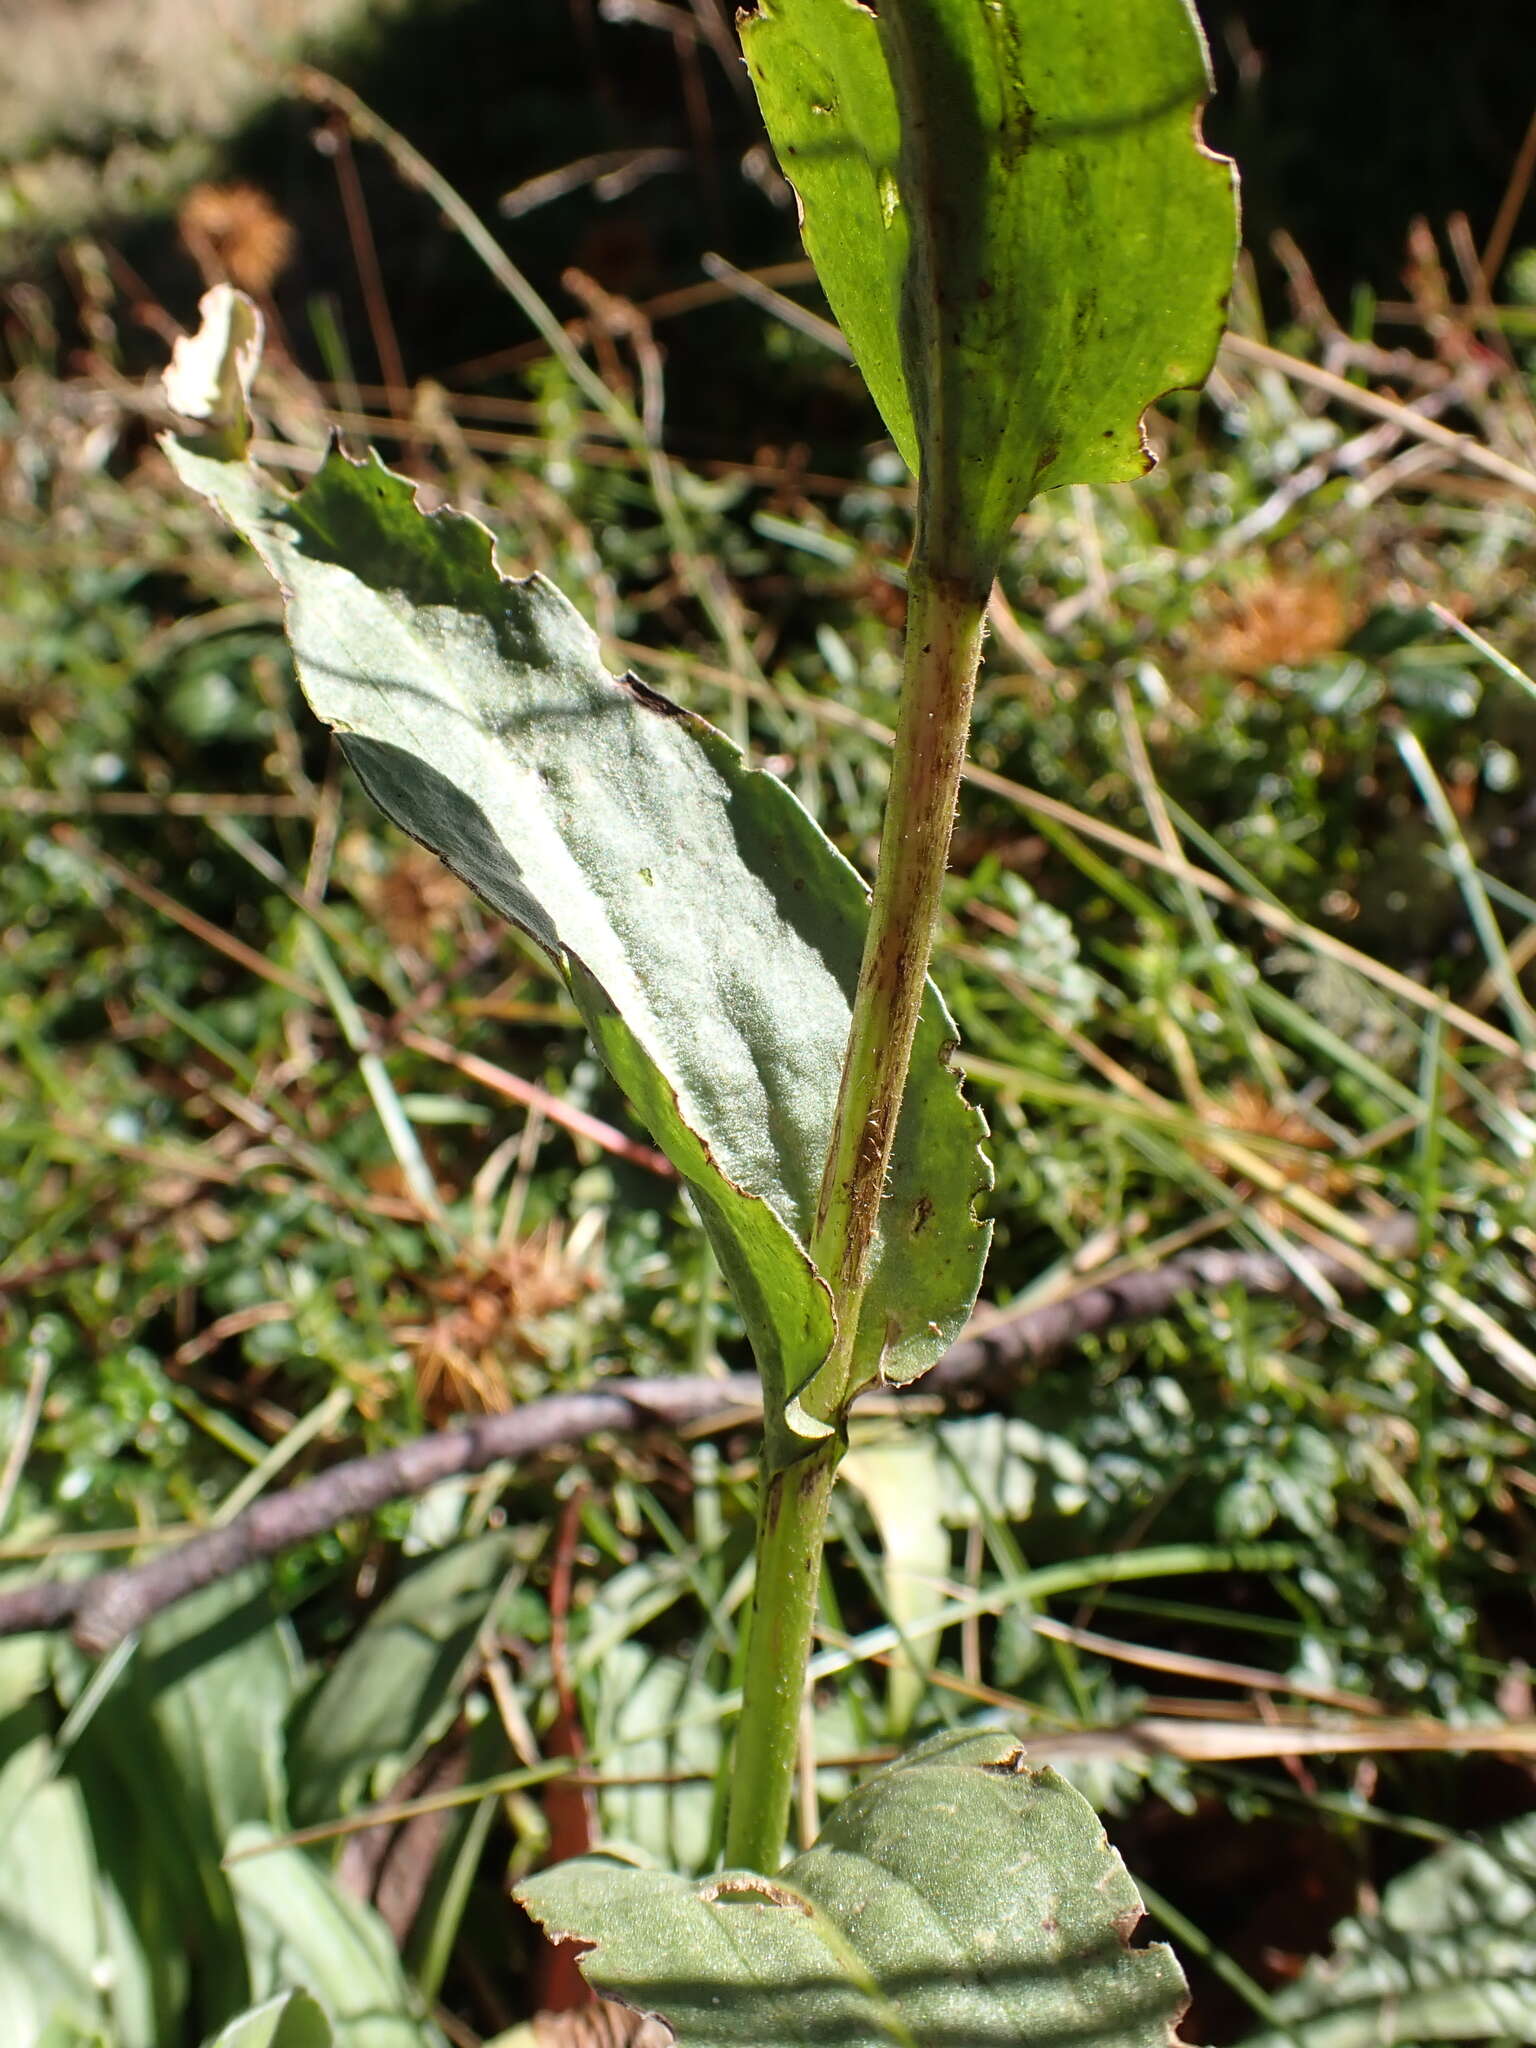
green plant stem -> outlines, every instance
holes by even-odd
[[[877,1221],[925,988],[966,747],[986,603],[971,584],[932,574],[923,546],[922,526],[911,566],[903,685],[875,888],[812,1247],[813,1260],[832,1288],[839,1332],[830,1356],[801,1397],[801,1407],[830,1433],[791,1463],[769,1466],[780,1431],[767,1433],[755,1583],[726,1845],[727,1863],[772,1874],[781,1861],[792,1796],[804,1682],[814,1626],[827,1507],[844,1445],[843,1420],[854,1391],[854,1354]]]
[[[726,1865],[772,1874],[781,1864],[797,1761],[806,1673],[816,1616],[827,1511],[843,1447],[841,1438],[832,1434],[796,1462],[764,1475],[759,1509],[754,1586],[725,1843]]]

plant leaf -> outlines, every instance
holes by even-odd
[[[733,1872],[704,1882],[582,1858],[525,1882],[517,1895],[554,1937],[598,1941],[582,1967],[599,1989],[667,2020],[687,2048],[764,2048],[782,2042],[823,2042],[853,2048],[922,2043],[964,2048],[1168,2048],[1186,1999],[1178,1966],[1166,1947],[1130,1950],[1126,1937],[1142,1914],[1135,1890],[1086,1801],[1051,1772],[1021,1769],[1017,1743],[996,1732],[938,1738],[876,1776],[838,1807],[815,1847],[796,1858],[776,1880]]]
[[[83,2033],[105,2019],[104,2002],[96,1977],[107,1951],[99,1916],[98,1880],[89,1825],[78,1785],[66,1779],[38,1785],[13,1815],[0,1841],[0,2048],[31,2048],[48,2022],[68,2022]]]
[[[863,1497],[880,1539],[881,1610],[903,1635],[902,1649],[891,1661],[887,1685],[888,1732],[902,1738],[909,1732],[927,1691],[928,1671],[939,1641],[938,1633],[912,1633],[911,1624],[931,1614],[951,1567],[951,1542],[943,1517],[943,1467],[933,1431],[855,1422],[841,1478]]]
[[[166,1749],[170,1772],[216,1859],[229,1835],[242,1821],[259,1820],[282,1826],[287,1815],[284,1746],[287,1719],[299,1691],[300,1659],[294,1632],[276,1609],[266,1568],[257,1566],[196,1592],[158,1615],[144,1628],[139,1650],[120,1689],[124,1709],[129,1698],[141,1701]]]
[[[605,1775],[613,1781],[598,1790],[598,1808],[603,1840],[631,1848],[642,1858],[698,1869],[708,1860],[714,1785],[725,1744],[722,1724],[710,1712],[714,1695],[684,1659],[666,1656],[634,1640],[614,1645],[597,1666],[592,1732],[594,1749],[603,1756]]]
[[[287,1749],[291,1818],[301,1825],[345,1812],[381,1766],[405,1769],[443,1724],[459,1711],[462,1673],[486,1616],[513,1567],[512,1543],[506,1535],[493,1535],[446,1550],[420,1563],[379,1604],[345,1648],[305,1708]]]
[[[230,2020],[205,2048],[332,2048],[334,2036],[324,2013],[309,1994],[300,1990],[288,1990]]]
[[[825,1357],[833,1334],[830,1296],[806,1252],[831,1125],[865,922],[865,886],[780,781],[748,767],[732,743],[701,719],[603,666],[595,635],[565,598],[539,575],[515,582],[498,574],[487,529],[459,513],[421,514],[408,479],[333,454],[298,499],[282,496],[254,469],[167,443],[175,466],[251,540],[287,593],[287,626],[306,693],[383,809],[544,948],[565,977],[604,1060],[690,1188],[745,1319],[765,1379],[767,1427],[783,1430],[786,1405]],[[988,1237],[972,1206],[991,1178],[977,1144],[984,1128],[946,1064],[955,1030],[930,986],[898,1138],[873,1287],[861,1324],[861,1376],[907,1380],[926,1368],[958,1333],[978,1288]]]
[[[291,1627],[275,1613],[267,1571],[256,1566],[195,1593],[164,1611],[144,1628],[137,1652],[71,1750],[71,1766],[83,1788],[103,1877],[136,1928],[177,1927],[177,1941],[146,1939],[144,1953],[153,1977],[153,2000],[165,2026],[176,2024],[193,1982],[188,1958],[195,1956],[195,1992],[209,2024],[248,2002],[249,1987],[233,1897],[219,1860],[232,1833],[245,1821],[286,1826],[283,1736],[298,1689],[298,1660]]]
[[[267,1831],[255,1826],[241,1829],[232,1843],[229,1878],[246,1944],[253,1994],[258,1998],[296,1987],[309,1991],[320,2004],[334,2032],[336,2048],[446,2048],[441,2033],[419,2011],[420,2002],[410,1989],[387,1927],[371,1907],[346,1895],[318,1864],[298,1848],[267,1848]]]
[[[901,299],[911,246],[910,216],[901,198],[898,171],[902,126],[874,11],[854,0],[758,0],[756,12],[740,16],[739,28],[747,65],[780,167],[798,196],[804,246],[883,419],[910,470],[919,470],[918,438],[901,357]]]
[[[60,1773],[60,1759],[47,1742],[43,1758],[27,1757],[29,1787],[17,1791],[0,1828],[0,2048],[36,2048],[106,2039],[115,2048],[152,2048],[163,2036],[154,2010],[151,1962],[98,1855],[103,1823],[79,1783]]]
[[[800,196],[805,244],[893,437],[949,523],[950,566],[966,558],[985,583],[1015,515],[1038,490],[1135,478],[1151,466],[1139,422],[1159,395],[1204,381],[1220,336],[1236,250],[1236,203],[1231,166],[1202,149],[1196,123],[1211,84],[1203,37],[1187,0],[882,0],[877,16],[857,0],[763,0],[741,29],[749,68],[781,166]]]
[[[1386,1886],[1376,1914],[1346,1921],[1337,1930],[1333,1955],[1314,1963],[1273,2001],[1282,2025],[1250,2038],[1243,2048],[1417,2048],[1431,2041],[1497,2040],[1536,2044],[1536,1815],[1524,1815],[1480,1841],[1461,1842],[1432,1854]]]

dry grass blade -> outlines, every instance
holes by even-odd
[[[38,817],[94,815],[157,818],[167,815],[209,818],[240,816],[287,818],[308,816],[314,807],[300,797],[181,792],[102,791],[89,794],[26,788],[0,790],[0,811]]]
[[[550,1120],[609,1151],[666,1178],[675,1178],[675,1170],[662,1154],[631,1139],[612,1126],[480,1056],[460,1051],[432,1034],[410,1031],[401,1033],[399,1042],[424,1056],[445,1063],[510,1100],[540,1108]],[[147,905],[240,965],[315,1007],[325,1003],[321,988],[284,969],[144,880],[70,828],[59,827],[55,835]]]
[[[1455,455],[1458,459],[1536,497],[1536,472],[1503,456],[1473,438],[1446,428],[1409,405],[1362,387],[1333,372],[1246,337],[1229,333],[1221,344],[1226,353],[1276,371],[1293,380],[1306,383],[1352,408],[1398,424],[1405,432]]]
[[[0,1529],[4,1526],[29,1453],[42,1410],[52,1361],[46,1351],[38,1350],[33,1355],[19,1418],[0,1473]]]
[[[816,341],[845,361],[853,361],[852,351],[841,331],[834,323],[816,315],[749,273],[741,270],[714,252],[706,252],[701,260],[702,267],[710,278],[726,286],[729,290],[786,325]]]
[[[1490,1726],[1451,1727],[1435,1722],[1375,1721],[1362,1725],[1325,1727],[1306,1722],[1277,1725],[1238,1721],[1184,1721],[1151,1715],[1116,1728],[1090,1729],[1040,1739],[1035,1746],[1042,1755],[1115,1757],[1168,1756],[1192,1763],[1353,1754],[1507,1755],[1513,1757],[1536,1757],[1536,1721],[1509,1722]]]
[[[401,1034],[401,1043],[429,1058],[440,1061],[505,1098],[541,1111],[550,1121],[614,1154],[666,1179],[676,1178],[676,1171],[663,1154],[626,1136],[614,1127],[506,1069],[478,1055],[461,1051],[429,1033],[408,1031]]]
[[[226,957],[309,1004],[319,1006],[325,1001],[320,988],[283,968],[144,880],[70,826],[54,827],[54,838],[94,865],[152,909],[164,915]]]
[[[1536,172],[1536,113],[1533,113],[1511,171],[1507,185],[1480,261],[1484,289],[1491,292],[1508,254],[1514,233]]]
[[[1030,1625],[1037,1634],[1112,1661],[1182,1677],[1256,1691],[1285,1694],[1354,1713],[1379,1714],[1383,1711],[1371,1698],[1292,1675],[1275,1673],[1255,1666],[1132,1643],[1059,1622],[1047,1616],[1035,1616]]]

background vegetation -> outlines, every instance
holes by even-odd
[[[1400,16],[1360,8],[1297,55],[1307,10],[1212,10],[1229,95],[1209,126],[1245,159],[1253,251],[1212,388],[1154,423],[1163,465],[1140,487],[1042,500],[1021,524],[1000,590],[938,970],[995,1136],[993,1304],[1024,1309],[1210,1243],[1288,1259],[1292,1298],[1206,1288],[1153,1324],[1111,1330],[961,1409],[918,1399],[870,1420],[840,1498],[802,1815],[914,1733],[1000,1719],[1089,1791],[1198,1986],[1191,2041],[1299,2026],[1339,1921],[1364,2042],[1404,1968],[1437,1970],[1466,2001],[1432,2039],[1531,2039],[1498,1988],[1529,1981],[1532,1499],[1533,800],[1536,288],[1514,8],[1486,8],[1415,73]],[[336,64],[468,194],[610,379],[652,409],[656,450],[639,461],[593,419],[436,208],[316,99],[291,90],[131,207],[69,234],[13,174],[0,473],[0,1567],[12,1584],[145,1550],[366,1448],[603,1379],[740,1365],[740,1336],[690,1215],[636,1139],[542,963],[371,812],[301,712],[265,578],[175,486],[153,443],[152,374],[206,274],[266,297],[279,347],[262,395],[267,459],[303,471],[333,420],[493,527],[507,567],[551,573],[628,664],[749,742],[867,866],[894,682],[910,498],[854,376],[833,348],[714,11],[528,2],[513,36],[502,7],[432,6],[372,24]],[[37,1636],[0,1657],[0,1984],[0,2040],[196,2040],[269,1986],[311,1983],[356,2038],[486,2040],[573,1991],[505,1898],[510,1877],[597,1834],[703,1867],[719,1834],[706,1785],[729,1706],[750,1537],[752,1429],[596,1443],[354,1522],[160,1622],[100,1668]],[[69,146],[98,166],[155,124],[116,105]],[[451,1794],[456,1804],[345,1835],[372,1803]],[[1473,1830],[1492,1843],[1486,1868],[1421,1861]],[[1494,466],[1424,437],[1424,418],[1478,437]],[[59,145],[16,140],[14,173]],[[905,1627],[953,1600],[942,1635]]]

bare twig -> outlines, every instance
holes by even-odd
[[[201,1588],[390,1501],[420,1494],[446,1478],[476,1473],[499,1461],[523,1459],[604,1433],[631,1432],[662,1426],[674,1428],[735,1408],[750,1411],[760,1403],[755,1378],[740,1375],[736,1380],[690,1379],[618,1382],[591,1393],[553,1396],[510,1414],[476,1418],[463,1427],[423,1436],[386,1451],[337,1466],[320,1477],[254,1503],[245,1513],[142,1565],[113,1570],[78,1582],[34,1585],[0,1598],[0,1634],[71,1624],[76,1641],[91,1653],[103,1654],[165,1607]]]
[[[1301,1291],[1293,1266],[1276,1254],[1226,1249],[1192,1249],[1151,1268],[1086,1288],[994,1325],[980,1334],[962,1336],[918,1385],[922,1393],[949,1393],[985,1387],[1012,1377],[1024,1366],[1041,1364],[1090,1337],[1165,1313],[1188,1295],[1236,1288],[1250,1295],[1289,1295]],[[1351,1262],[1321,1252],[1308,1251],[1309,1266],[1340,1291],[1360,1292],[1364,1282]],[[1400,1228],[1372,1224],[1376,1248],[1383,1257],[1406,1251],[1414,1241],[1414,1220],[1403,1217]]]
[[[486,1416],[332,1468],[321,1476],[260,1500],[223,1526],[201,1534],[147,1561],[70,1582],[47,1580],[0,1595],[0,1636],[69,1626],[79,1647],[102,1655],[166,1607],[197,1590],[393,1500],[418,1495],[445,1479],[477,1473],[497,1462],[525,1459],[598,1436],[713,1424],[760,1410],[762,1393],[755,1375],[616,1380],[588,1393],[550,1396],[509,1414]],[[1237,1288],[1254,1295],[1289,1295],[1297,1290],[1296,1275],[1280,1256],[1249,1251],[1197,1249],[1181,1253],[1158,1266],[1095,1285],[959,1340],[919,1386],[922,1393],[954,1394],[1002,1381],[1104,1331],[1165,1313],[1188,1294]],[[1364,1283],[1352,1263],[1313,1252],[1310,1263],[1341,1291],[1360,1291]],[[1405,1217],[1399,1229],[1377,1222],[1371,1233],[1382,1256],[1409,1248],[1417,1226]]]

